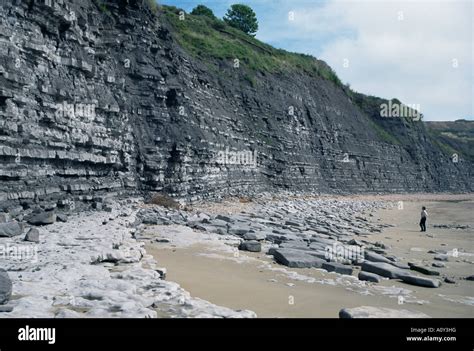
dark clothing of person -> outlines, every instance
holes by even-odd
[[[426,217],[422,217],[420,221],[420,225],[421,229],[422,232],[426,232]]]

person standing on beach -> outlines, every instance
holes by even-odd
[[[421,217],[420,224],[421,232],[426,232],[426,226],[427,214],[426,207],[423,206],[422,209],[421,213]]]

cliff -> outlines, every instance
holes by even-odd
[[[323,62],[307,56],[283,52],[245,36],[217,21],[187,15],[183,22],[174,8],[155,8],[142,0],[102,1],[79,1],[61,0],[25,1],[1,1],[0,28],[0,207],[25,206],[41,201],[67,207],[95,201],[103,195],[158,191],[192,199],[237,194],[249,194],[280,189],[295,191],[334,193],[472,191],[472,163],[462,158],[455,164],[419,122],[402,118],[382,118],[376,107],[385,100],[356,94],[341,84],[332,70]]]

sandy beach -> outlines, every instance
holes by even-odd
[[[359,281],[357,269],[350,277],[314,268],[291,268],[275,263],[272,257],[265,254],[265,250],[259,253],[238,251],[215,234],[200,234],[189,231],[175,230],[169,226],[153,226],[148,228],[147,234],[162,242],[146,243],[146,251],[158,261],[159,265],[167,268],[167,280],[178,283],[193,296],[230,308],[252,310],[260,317],[320,317],[337,318],[340,309],[361,306],[372,306],[421,312],[431,317],[474,317],[474,282],[463,279],[474,272],[474,196],[419,195],[399,196],[363,197],[373,200],[383,200],[390,204],[389,208],[379,210],[369,219],[373,222],[390,224],[394,227],[384,228],[382,232],[364,236],[365,241],[382,243],[389,248],[388,252],[400,258],[405,262],[417,262],[430,267],[434,261],[430,250],[445,250],[450,256],[438,278],[442,280],[447,277],[455,280],[454,284],[443,283],[440,288],[428,288],[410,285],[394,279],[385,279],[378,284]],[[206,206],[207,211],[212,207],[214,213],[238,212],[252,205],[236,203],[231,206]],[[429,214],[427,233],[420,233],[418,224],[421,206],[426,206]],[[469,229],[435,228],[435,225],[470,225]],[[362,197],[350,197],[356,201]],[[404,202],[401,207],[398,201]]]

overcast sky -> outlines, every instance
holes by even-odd
[[[218,17],[222,17],[232,3],[243,3],[252,7],[257,15],[260,27],[257,38],[276,47],[296,52],[311,54],[326,61],[336,72],[344,83],[349,83],[355,91],[387,98],[398,98],[406,104],[419,106],[426,120],[437,120],[474,119],[473,23],[474,13],[473,0],[246,0],[160,0],[165,4],[174,5],[189,12],[198,4],[203,4],[211,8]]]

